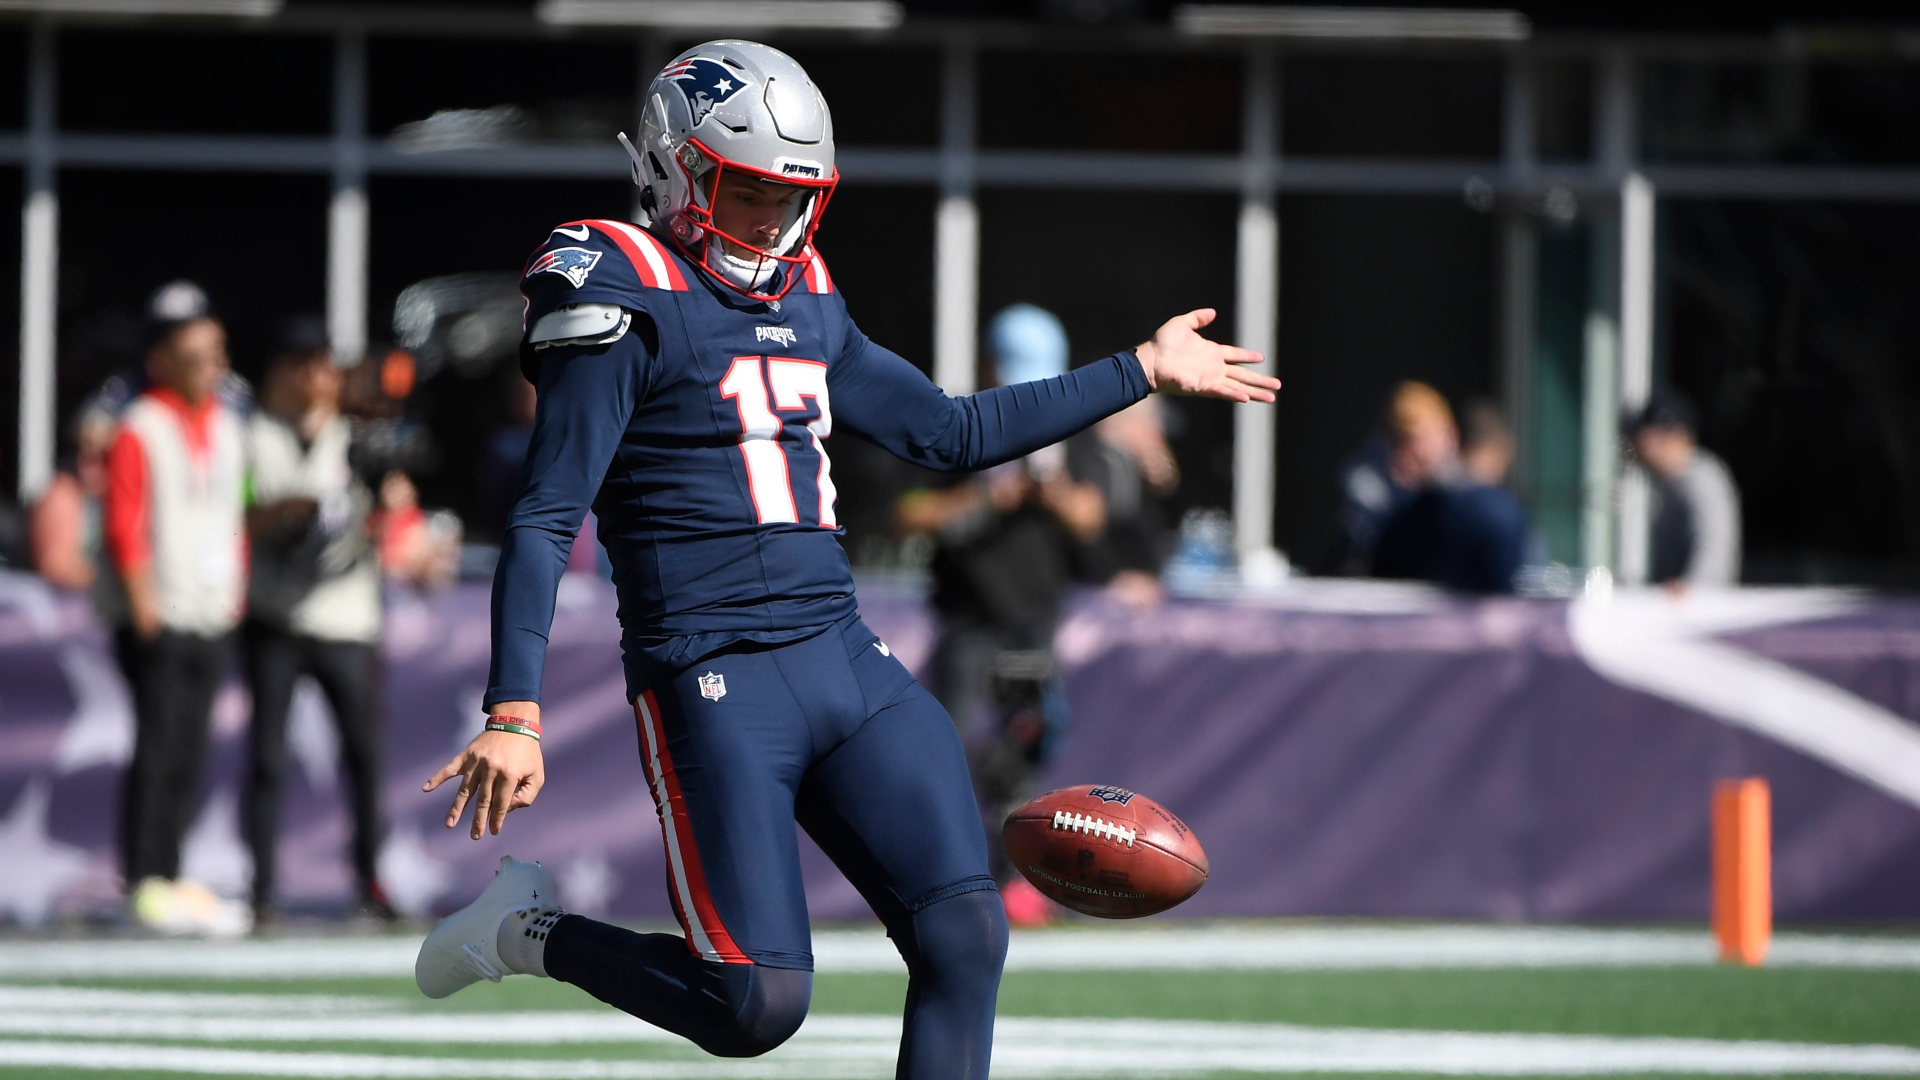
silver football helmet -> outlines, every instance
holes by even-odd
[[[730,287],[757,299],[776,300],[793,286],[811,255],[810,240],[838,179],[830,114],[825,100],[800,65],[778,50],[751,41],[720,40],[693,47],[665,67],[648,88],[639,147],[619,136],[633,161],[634,182],[642,188],[641,205],[703,269]],[[720,232],[712,221],[711,193],[727,169],[761,180],[800,187],[804,197],[793,199],[775,242],[766,249]],[[751,252],[758,261],[745,264],[719,247],[716,238]],[[790,270],[776,286],[774,271],[783,265]]]

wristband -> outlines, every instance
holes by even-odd
[[[523,735],[533,738],[537,743],[541,738],[541,730],[539,721],[504,715],[490,715],[485,725],[485,731],[498,731]]]

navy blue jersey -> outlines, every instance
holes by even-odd
[[[949,399],[911,364],[861,335],[817,255],[804,265],[804,280],[779,302],[755,301],[733,292],[681,257],[676,247],[628,223],[596,220],[561,225],[531,257],[523,282],[528,327],[564,304],[617,303],[634,314],[630,331],[612,343],[524,351],[525,369],[540,391],[535,429],[496,571],[493,598],[494,658],[485,703],[537,699],[557,582],[586,509],[593,508],[617,585],[630,698],[713,652],[739,642],[781,643],[807,638],[855,612],[851,572],[837,536],[828,438],[837,426],[918,464],[940,470],[980,469],[1049,445],[1145,396],[1149,389],[1136,357],[1125,352],[1052,379]]]

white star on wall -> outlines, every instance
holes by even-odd
[[[621,880],[611,867],[604,851],[596,849],[576,857],[564,868],[559,883],[560,899],[569,911],[590,916],[602,915],[619,888]]]
[[[64,775],[97,765],[123,766],[132,759],[136,728],[132,702],[120,672],[104,654],[86,646],[70,645],[62,648],[57,659],[76,705],[55,749],[54,762],[57,773]]]
[[[89,859],[81,849],[50,839],[46,829],[50,794],[49,783],[39,776],[29,782],[4,821],[0,821],[0,860],[8,871],[0,877],[0,908],[25,927],[36,927],[44,923],[62,889],[85,874]]]
[[[452,878],[451,868],[444,862],[429,855],[417,826],[411,823],[399,823],[394,826],[377,859],[377,874],[393,905],[410,916],[419,917],[429,914],[434,901],[449,888]]]
[[[337,785],[340,754],[339,736],[332,710],[317,682],[310,677],[303,677],[297,682],[288,717],[288,749],[299,765],[311,790],[331,792]]]
[[[241,837],[237,796],[233,788],[224,787],[211,794],[183,840],[180,875],[226,897],[244,896],[250,891],[253,873],[252,853]]]

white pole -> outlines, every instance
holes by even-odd
[[[1270,375],[1277,371],[1279,265],[1279,229],[1273,185],[1277,84],[1272,50],[1259,47],[1249,54],[1243,141],[1243,188],[1237,230],[1235,343],[1265,355],[1257,370]],[[1277,441],[1277,405],[1248,402],[1234,407],[1233,515],[1236,549],[1243,574],[1250,578],[1274,577],[1284,564],[1273,543]]]
[[[943,62],[941,195],[936,215],[933,380],[952,396],[970,394],[976,389],[979,253],[979,223],[973,188],[975,51],[963,42],[948,46]]]
[[[20,371],[17,497],[21,505],[32,505],[52,480],[56,431],[55,368],[59,210],[55,171],[55,47],[52,25],[43,21],[33,26],[30,47],[26,186],[22,212]]]
[[[344,365],[358,364],[367,347],[369,210],[366,192],[365,151],[365,46],[363,34],[349,28],[336,39],[333,180],[329,211],[326,313],[329,341],[335,357]]]
[[[1653,318],[1655,278],[1655,197],[1652,185],[1640,173],[1630,173],[1622,184],[1620,200],[1620,282],[1619,402],[1622,412],[1634,412],[1645,406],[1652,389],[1653,361]],[[1623,584],[1642,584],[1648,579],[1650,565],[1651,496],[1648,478],[1641,467],[1625,468],[1620,481],[1618,576]]]

